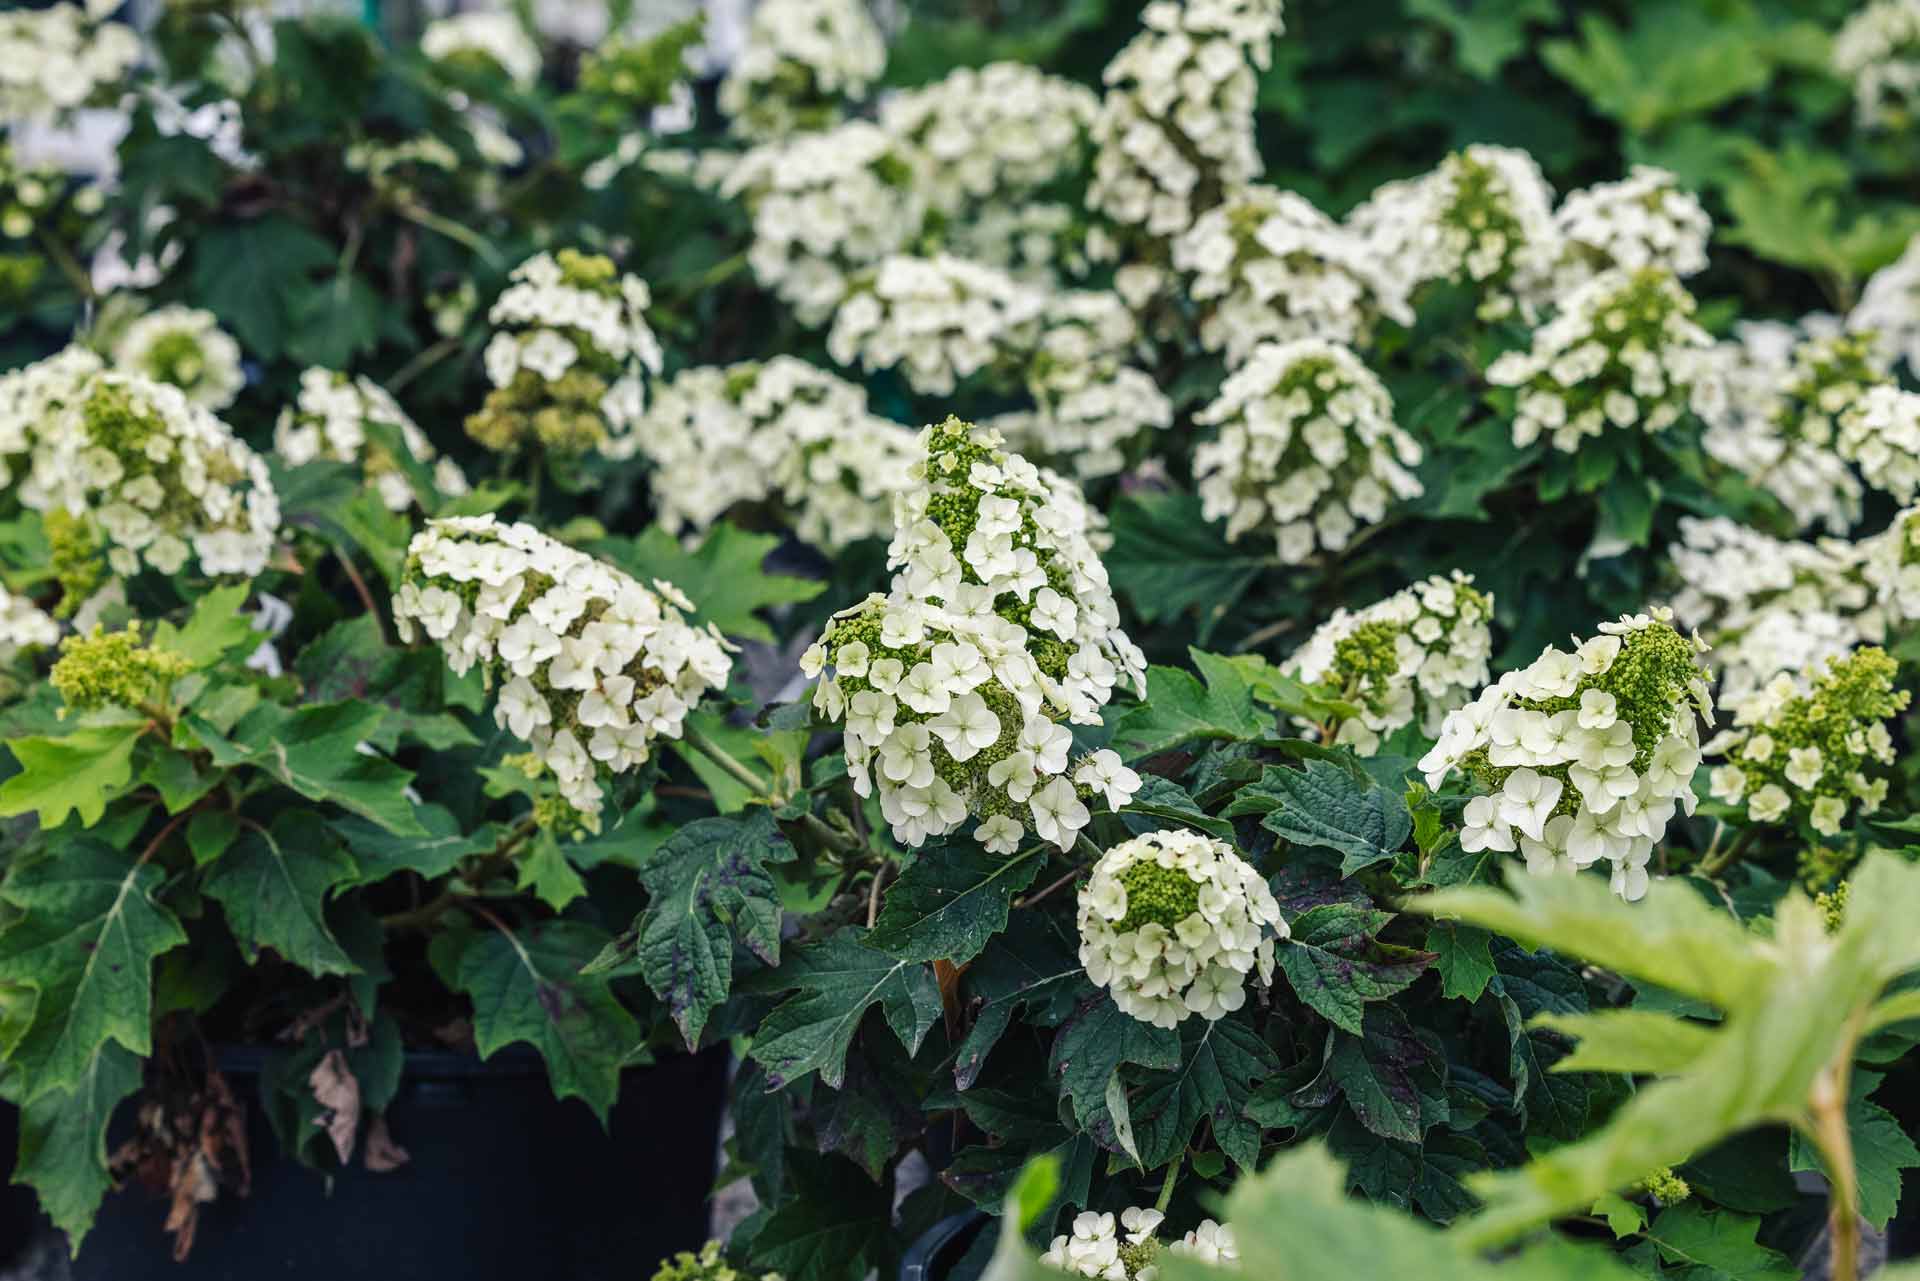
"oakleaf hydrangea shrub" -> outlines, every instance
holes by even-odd
[[[1090,980],[1106,989],[1123,1013],[1160,1027],[1175,1027],[1191,1013],[1215,1021],[1245,1005],[1247,976],[1256,970],[1263,986],[1272,980],[1275,940],[1288,937],[1288,928],[1262,875],[1223,841],[1196,832],[1172,830],[1142,835],[1110,848],[1096,863],[1078,898],[1079,955]]]
[[[615,568],[524,525],[482,516],[433,520],[408,546],[404,576],[393,602],[396,623],[407,642],[418,632],[439,645],[456,674],[478,667],[487,683],[498,685],[495,722],[526,742],[558,782],[560,795],[595,831],[603,802],[602,780],[648,762],[657,738],[680,738],[686,715],[706,692],[725,686],[731,666],[726,643],[716,630],[691,626],[682,611],[694,608],[673,585],[656,580],[651,589]]]
[[[1413,470],[1422,460],[1422,447],[1393,421],[1393,402],[1384,385],[1349,349],[1317,339],[1301,339],[1290,343],[1261,345],[1223,383],[1220,397],[1195,417],[1200,424],[1219,427],[1218,436],[1195,449],[1195,469],[1203,511],[1209,520],[1224,520],[1229,541],[1257,529],[1273,538],[1282,563],[1304,562],[1318,550],[1339,552],[1366,526],[1380,523],[1393,503],[1418,497],[1424,490]]]
[[[1329,687],[1339,698],[1357,704],[1360,713],[1341,720],[1330,738],[1364,756],[1377,752],[1383,738],[1412,723],[1427,737],[1436,737],[1446,716],[1489,680],[1493,599],[1472,586],[1472,576],[1456,571],[1450,576],[1435,575],[1355,612],[1340,607],[1283,663],[1282,670],[1306,683]]]
[[[1698,659],[1706,644],[1675,631],[1665,608],[1602,624],[1599,634],[1579,641],[1571,652],[1549,647],[1528,667],[1507,673],[1467,705],[1447,715],[1436,745],[1418,764],[1434,789],[1457,768],[1477,795],[1466,804],[1459,841],[1463,849],[1521,853],[1534,873],[1583,868],[1604,860],[1610,865],[1613,889],[1629,901],[1645,895],[1651,854],[1677,809],[1693,812],[1692,777],[1700,762],[1699,722],[1714,715],[1708,671]]]
[[[1054,1237],[1039,1259],[1043,1265],[1077,1276],[1108,1281],[1150,1281],[1157,1272],[1157,1262],[1163,1255],[1185,1257],[1210,1264],[1237,1262],[1239,1258],[1231,1228],[1207,1218],[1182,1237],[1163,1243],[1157,1237],[1166,1217],[1160,1210],[1132,1205],[1118,1213],[1089,1211],[1076,1215],[1068,1232]]]
[[[644,315],[651,296],[645,281],[619,272],[610,258],[564,249],[555,254],[538,254],[515,268],[510,282],[488,313],[496,330],[484,353],[485,370],[493,388],[480,411],[467,418],[466,433],[491,451],[514,452],[533,445],[567,455],[599,451],[616,458],[629,456],[635,447],[630,434],[644,408],[646,376],[660,372],[662,357],[659,344]]]
[[[457,463],[439,455],[425,434],[386,391],[370,379],[316,367],[302,372],[295,402],[283,409],[274,429],[275,453],[294,467],[319,459],[359,466],[367,481],[390,511],[405,512],[420,502],[410,478],[384,444],[368,435],[368,424],[379,424],[398,436],[412,461],[429,467],[437,497],[450,498],[468,493],[470,484]]]
[[[1073,759],[1073,736],[1061,722],[1098,723],[1100,709],[1124,684],[1144,693],[1144,658],[1118,627],[1118,613],[1097,548],[1098,524],[1072,483],[1001,449],[997,436],[951,418],[924,431],[914,485],[896,504],[892,544],[893,588],[835,616],[802,661],[810,677],[831,668],[814,689],[813,706],[845,728],[847,765],[861,796],[876,789],[895,838],[913,847],[976,818],[974,838],[991,851],[1011,854],[1029,833],[1066,849],[1091,819],[1087,802],[1097,796],[1117,810],[1141,784],[1109,749]]]
[[[1722,761],[1711,771],[1712,796],[1731,805],[1744,805],[1747,819],[1759,824],[1785,820],[1805,824],[1824,837],[1838,836],[1851,811],[1867,816],[1879,811],[1890,786],[1884,772],[1896,756],[1887,722],[1909,706],[1910,692],[1894,688],[1898,664],[1881,648],[1868,646],[1828,661],[1802,685],[1785,672],[1732,705],[1732,726],[1704,745],[1705,756]]]

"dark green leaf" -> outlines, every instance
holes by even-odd
[[[216,863],[203,888],[223,906],[237,944],[251,963],[263,947],[272,949],[290,961],[316,975],[354,973],[357,968],[330,931],[325,914],[326,896],[336,887],[354,878],[355,868],[316,813],[297,810],[281,813],[270,832],[252,825]]]
[[[887,889],[884,906],[866,943],[904,961],[945,960],[958,966],[974,960],[992,937],[1006,927],[1009,906],[1014,896],[1032,884],[1044,862],[1040,849],[1031,849],[1009,856],[991,854],[969,840],[922,851]]]
[[[788,952],[778,969],[752,979],[753,991],[795,991],[760,1022],[750,1056],[765,1067],[770,1088],[780,1089],[816,1070],[829,1087],[841,1087],[846,1052],[867,1010],[877,1002],[893,1032],[913,1052],[941,1013],[940,993],[930,970],[923,964],[900,961],[865,946],[853,928]]]
[[[1381,945],[1372,937],[1391,919],[1391,914],[1341,903],[1312,907],[1290,923],[1291,939],[1279,943],[1276,960],[1299,999],[1337,1026],[1354,1035],[1362,1035],[1365,1004],[1386,999],[1410,986],[1433,960],[1429,954]]]

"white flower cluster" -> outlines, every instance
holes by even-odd
[[[1465,806],[1459,840],[1464,850],[1520,851],[1534,873],[1583,868],[1605,859],[1614,891],[1630,902],[1644,896],[1648,883],[1647,862],[1678,806],[1690,814],[1695,806],[1692,778],[1700,760],[1698,720],[1714,715],[1707,670],[1697,661],[1705,643],[1682,636],[1670,626],[1671,610],[1660,609],[1601,625],[1600,634],[1578,643],[1571,653],[1549,646],[1529,667],[1505,674],[1472,702],[1447,716],[1435,746],[1418,764],[1434,789],[1457,767],[1465,770],[1480,793]]]
[[[1246,1004],[1245,977],[1257,968],[1263,986],[1272,980],[1275,940],[1289,937],[1288,927],[1262,875],[1223,841],[1188,829],[1144,833],[1106,851],[1078,893],[1079,958],[1092,982],[1108,989],[1118,1009],[1137,1020],[1172,1029],[1192,1013],[1216,1021]]]
[[[744,41],[720,86],[718,104],[736,135],[760,140],[833,124],[843,100],[862,97],[886,67],[885,41],[863,0],[763,0],[753,10]]]
[[[392,607],[401,638],[411,644],[416,626],[441,647],[452,670],[462,674],[478,663],[487,679],[501,681],[495,722],[529,743],[556,780],[565,802],[590,820],[603,806],[600,778],[636,768],[650,758],[655,738],[680,738],[685,717],[707,691],[725,686],[731,667],[726,643],[714,628],[695,629],[680,611],[694,608],[675,587],[657,579],[650,590],[623,572],[524,525],[482,516],[433,520],[409,544],[403,578]]]
[[[893,136],[930,208],[955,218],[976,201],[1015,202],[1083,168],[1088,134],[1100,105],[1092,90],[1021,63],[1001,62],[978,68],[960,67],[932,84],[891,95],[881,102],[880,125]]]
[[[1690,409],[1695,386],[1705,378],[1712,341],[1693,319],[1696,302],[1668,272],[1651,268],[1633,272],[1609,269],[1565,297],[1553,318],[1533,332],[1530,348],[1504,353],[1485,374],[1491,384],[1517,389],[1512,443],[1523,448],[1547,434],[1556,450],[1577,453],[1582,439],[1599,436],[1609,428],[1655,433],[1669,427]]]
[[[30,465],[17,493],[24,506],[42,512],[60,511],[84,522],[93,536],[105,540],[109,568],[122,577],[137,573],[143,563],[170,575],[194,559],[203,575],[256,575],[265,567],[280,520],[279,505],[266,464],[223,423],[176,388],[135,375],[102,369],[97,356],[73,348],[0,379],[0,425],[0,451],[7,454],[22,438],[30,451]]]
[[[1111,750],[1071,762],[1072,736],[1059,720],[1091,724],[1122,681],[1144,691],[1145,658],[1118,627],[1118,611],[1094,542],[1098,520],[1072,483],[1001,450],[999,438],[952,418],[920,435],[926,461],[916,467],[915,485],[897,500],[889,563],[896,569],[891,590],[837,615],[801,661],[808,677],[833,669],[814,690],[814,707],[844,725],[847,765],[860,795],[875,789],[896,839],[913,846],[956,829],[970,814],[981,820],[972,835],[991,852],[1013,853],[1030,828],[1039,838],[1068,849],[1091,816],[1085,801],[1098,794],[1118,810],[1141,784]]]
[[[215,412],[229,407],[245,384],[239,344],[219,326],[216,317],[209,311],[174,305],[162,307],[133,319],[113,345],[112,362],[118,369],[178,387],[194,403]]]
[[[1920,396],[1888,382],[1867,388],[1848,408],[1841,412],[1835,424],[1834,448],[1841,458],[1855,464],[1868,485],[1890,495],[1903,504],[1912,502],[1920,492]]]
[[[1456,571],[1450,576],[1434,575],[1359,611],[1337,609],[1282,666],[1282,670],[1307,684],[1332,686],[1338,697],[1358,704],[1360,715],[1343,720],[1332,738],[1364,756],[1375,754],[1384,735],[1415,722],[1429,739],[1438,735],[1446,714],[1463,705],[1490,677],[1492,596],[1472,588],[1473,577]]]
[[[1272,41],[1283,29],[1281,0],[1154,0],[1141,13],[1143,29],[1104,69],[1106,91],[1094,129],[1096,156],[1089,205],[1122,226],[1142,228],[1149,236],[1165,240],[1179,234],[1229,192],[1258,177],[1261,167],[1254,136],[1253,111],[1257,90],[1255,71],[1270,66]]]
[[[1897,514],[1886,530],[1855,545],[1859,558],[1860,576],[1874,592],[1874,601],[1880,617],[1886,623],[1909,623],[1920,619],[1920,507],[1910,507]],[[1872,639],[1883,639],[1884,624]]]
[[[862,277],[835,313],[826,346],[834,361],[870,371],[900,365],[909,386],[926,395],[950,395],[959,381],[982,370],[1009,350],[1028,345],[1047,296],[992,267],[943,254],[928,258],[895,256],[884,259],[870,276]]]
[[[1553,215],[1553,191],[1530,154],[1512,148],[1475,144],[1451,155],[1427,175],[1382,186],[1348,216],[1347,226],[1365,242],[1373,259],[1393,279],[1396,293],[1409,296],[1427,282],[1441,280],[1472,284],[1479,294],[1478,313],[1485,321],[1503,318],[1520,309],[1524,317],[1547,287],[1561,254],[1561,236]]]
[[[1874,0],[1857,10],[1835,35],[1830,52],[1835,73],[1853,83],[1858,123],[1869,129],[1906,130],[1914,127],[1920,106],[1920,0]]]
[[[1825,539],[1816,542],[1780,540],[1725,518],[1680,518],[1680,539],[1669,548],[1669,557],[1682,585],[1671,603],[1680,622],[1703,633],[1712,645],[1721,679],[1721,699],[1731,702],[1745,697],[1779,673],[1807,670],[1828,658],[1841,656],[1865,641],[1878,641],[1885,636],[1884,611],[1875,605],[1863,560],[1865,545]]]
[[[1093,261],[1108,256],[1108,240],[1099,227],[1082,227],[1078,207],[1062,201],[1030,201],[1018,204],[998,200],[980,205],[963,218],[945,222],[939,238],[948,253],[1005,270],[1026,284],[1059,288],[1064,282],[1084,277]]]
[[[1419,444],[1393,422],[1391,397],[1379,379],[1347,348],[1310,337],[1285,344],[1262,344],[1225,380],[1219,397],[1195,418],[1199,424],[1220,427],[1219,436],[1196,448],[1194,469],[1205,518],[1226,521],[1229,541],[1259,526],[1269,529],[1284,563],[1301,564],[1318,548],[1339,552],[1362,525],[1382,521],[1391,502],[1419,497],[1424,487],[1410,470],[1423,459]]]
[[[484,353],[484,366],[495,391],[467,424],[467,432],[489,448],[506,452],[534,438],[546,445],[576,452],[596,448],[614,458],[631,456],[636,444],[630,436],[644,409],[644,376],[661,371],[662,350],[644,315],[651,296],[644,280],[620,273],[609,258],[564,249],[555,254],[540,253],[518,265],[488,315],[496,330]]]
[[[434,487],[439,497],[455,497],[470,492],[466,476],[451,458],[440,458],[428,438],[386,390],[367,378],[315,367],[303,371],[295,404],[284,408],[275,426],[275,450],[286,463],[297,467],[319,459],[358,465],[389,511],[405,512],[418,501],[408,476],[383,445],[368,438],[367,424],[383,424],[397,434],[413,461],[431,465]]]
[[[1847,318],[1848,329],[1874,334],[1887,364],[1904,361],[1911,374],[1920,375],[1920,235],[1916,235],[1896,261],[1882,268],[1869,278],[1856,305]]]
[[[1355,347],[1367,341],[1379,314],[1411,325],[1413,314],[1376,265],[1366,243],[1297,194],[1257,184],[1239,190],[1199,217],[1172,245],[1172,266],[1189,278],[1184,293],[1204,308],[1198,334],[1207,350],[1225,352],[1229,366],[1240,364],[1258,343],[1317,337]]]
[[[798,135],[756,147],[742,156],[719,188],[722,196],[742,199],[751,213],[754,231],[748,258],[757,280],[793,308],[802,324],[823,324],[848,292],[848,278],[904,247],[920,230],[926,211],[890,134],[869,121],[850,121],[828,131]]]
[[[1910,694],[1893,689],[1898,665],[1880,648],[1865,648],[1799,675],[1783,673],[1733,705],[1733,726],[1705,745],[1704,754],[1724,761],[1709,776],[1713,797],[1730,805],[1744,804],[1749,821],[1771,823],[1792,814],[1824,836],[1837,836],[1855,804],[1863,815],[1878,811],[1890,787],[1883,770],[1895,761],[1893,740],[1885,722],[1909,706]]]
[[[1057,1235],[1038,1261],[1063,1272],[1100,1281],[1154,1281],[1159,1272],[1155,1263],[1162,1248],[1156,1236],[1165,1215],[1152,1208],[1128,1207],[1116,1218],[1115,1214],[1089,1211],[1076,1215],[1069,1234]],[[1165,1253],[1211,1264],[1237,1261],[1239,1257],[1231,1229],[1208,1218],[1181,1239],[1165,1244]]]
[[[1707,427],[1701,443],[1709,456],[1775,497],[1801,527],[1821,523],[1830,534],[1844,534],[1861,518],[1864,488],[1849,465],[1828,445],[1816,446],[1781,432],[1784,389],[1792,378],[1795,355],[1807,335],[1825,339],[1839,334],[1837,318],[1814,315],[1792,326],[1775,322],[1744,322],[1736,326],[1736,340],[1720,342],[1707,354],[1707,371],[1697,384],[1693,404]]]
[[[734,505],[777,497],[790,513],[800,538],[828,551],[890,532],[893,497],[908,488],[917,454],[915,434],[868,411],[865,389],[795,357],[780,355],[760,364],[690,367],[658,386],[636,438],[640,451],[655,466],[650,478],[658,519],[670,529],[702,532]]]
[[[1057,460],[1083,478],[1113,475],[1126,466],[1122,445],[1144,431],[1168,429],[1173,419],[1173,406],[1150,373],[1127,363],[1140,339],[1136,319],[1118,296],[1106,291],[1063,291],[1046,297],[1024,379],[1038,409],[1023,420],[1022,438],[1036,451]]]
[[[143,55],[139,37],[131,25],[106,20],[120,7],[117,0],[86,0],[85,6],[65,0],[41,9],[17,7],[0,14],[0,127],[82,106],[119,81]]]
[[[530,88],[538,79],[544,62],[539,46],[510,10],[493,12],[476,11],[456,14],[430,22],[421,35],[419,46],[424,57],[437,62],[490,61],[519,88]]]
[[[0,663],[9,662],[24,649],[52,647],[59,638],[60,628],[57,622],[24,596],[11,594],[0,585]]]
[[[1712,223],[1696,195],[1682,188],[1675,174],[1653,166],[1636,165],[1624,180],[1599,184],[1567,194],[1554,216],[1561,242],[1561,255],[1555,269],[1552,291],[1558,297],[1607,269],[1661,268],[1682,279],[1706,269]]]

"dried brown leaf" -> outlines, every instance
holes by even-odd
[[[410,1154],[392,1139],[384,1115],[375,1112],[368,1123],[363,1150],[363,1160],[367,1169],[380,1173],[391,1172],[410,1161]]]
[[[341,1050],[329,1050],[310,1074],[308,1083],[319,1106],[329,1110],[329,1115],[316,1119],[316,1124],[325,1129],[342,1164],[350,1160],[359,1124],[361,1105],[359,1084]]]

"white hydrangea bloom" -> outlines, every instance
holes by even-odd
[[[1915,111],[1920,109],[1920,0],[1871,0],[1852,15],[1834,37],[1830,54],[1835,73],[1853,84],[1857,118],[1863,129],[1910,130],[1916,123]]]
[[[318,460],[358,465],[389,511],[408,511],[417,501],[411,482],[383,445],[368,438],[367,424],[384,424],[398,434],[413,461],[431,466],[435,490],[440,497],[456,497],[471,492],[466,476],[451,458],[441,458],[427,437],[387,391],[368,378],[315,367],[303,371],[295,403],[284,408],[275,426],[275,450],[283,460],[294,467]]]
[[[952,419],[921,434],[926,461],[915,468],[915,483],[896,503],[890,562],[895,572],[890,596],[875,595],[836,616],[801,661],[807,676],[821,676],[812,701],[827,718],[844,723],[848,769],[859,794],[877,793],[895,838],[912,847],[956,829],[971,815],[980,820],[972,835],[992,852],[1012,853],[1028,832],[1068,849],[1092,816],[1086,802],[1098,796],[1116,810],[1136,792],[1141,780],[1110,750],[1071,760],[1072,736],[1060,720],[1092,724],[1122,682],[1144,691],[1145,658],[1118,627],[1118,611],[1097,549],[1103,530],[1073,483],[1001,450],[998,437]]]
[[[87,0],[84,6],[64,0],[44,8],[18,8],[0,14],[0,128],[28,119],[45,117],[83,106],[118,83],[142,57],[141,41],[131,25],[108,20],[119,6],[116,0]]]
[[[890,532],[893,498],[907,488],[917,455],[915,434],[868,411],[865,389],[798,359],[782,355],[758,364],[688,368],[659,386],[636,438],[640,451],[655,465],[650,480],[658,519],[669,528],[702,532],[735,504],[779,498],[801,538],[827,551]]]
[[[1607,861],[1614,891],[1631,902],[1646,894],[1651,849],[1664,834],[1676,808],[1693,812],[1692,778],[1700,760],[1699,721],[1714,716],[1707,671],[1697,660],[1705,642],[1683,637],[1670,626],[1671,610],[1660,608],[1601,625],[1599,635],[1577,642],[1572,653],[1549,647],[1527,668],[1505,674],[1474,701],[1447,716],[1435,746],[1418,764],[1435,790],[1456,767],[1465,770],[1479,793],[1464,807],[1461,848],[1521,853],[1533,873],[1568,871]]]
[[[1347,348],[1314,338],[1259,346],[1225,382],[1219,397],[1195,418],[1199,424],[1220,427],[1218,437],[1196,448],[1194,469],[1205,518],[1226,521],[1229,541],[1260,527],[1275,539],[1282,562],[1302,563],[1318,549],[1340,551],[1363,525],[1381,522],[1392,502],[1418,497],[1424,490],[1412,471],[1423,458],[1418,442],[1393,423],[1391,398],[1381,381]]]
[[[1362,756],[1376,753],[1383,736],[1414,722],[1427,737],[1437,737],[1446,714],[1464,704],[1490,677],[1492,597],[1472,587],[1473,577],[1456,571],[1450,576],[1434,575],[1359,611],[1337,609],[1282,666],[1283,671],[1310,685],[1332,685],[1338,696],[1359,705],[1361,714],[1342,721],[1333,741],[1350,745]]]
[[[1911,503],[1920,492],[1920,395],[1887,383],[1867,388],[1836,418],[1834,448],[1840,457],[1855,464],[1869,486],[1889,494],[1902,504]]]
[[[1085,276],[1092,261],[1111,256],[1108,240],[1098,228],[1085,227],[1078,207],[1059,201],[1012,201],[996,200],[981,205],[964,218],[946,223],[940,233],[944,248],[954,256],[1002,269],[1025,284],[1051,288]]]
[[[795,136],[755,147],[740,158],[719,188],[723,197],[742,199],[751,214],[754,233],[748,259],[758,282],[792,307],[803,325],[823,324],[848,292],[849,277],[904,249],[919,232],[925,216],[924,199],[892,135],[869,121],[850,121],[831,130]]]
[[[129,323],[112,348],[112,362],[117,368],[180,388],[193,403],[217,412],[231,405],[245,384],[239,344],[221,328],[212,312],[181,306],[165,306],[140,316]]]
[[[1366,343],[1379,314],[1409,325],[1414,320],[1405,298],[1395,291],[1362,240],[1295,193],[1255,184],[1231,194],[1219,205],[1203,214],[1172,245],[1173,268],[1189,277],[1185,293],[1203,308],[1199,337],[1207,350],[1224,351],[1229,366],[1237,365],[1261,342],[1317,337],[1353,346]]]
[[[1857,544],[1860,575],[1873,591],[1875,602],[1882,617],[1889,622],[1908,623],[1920,620],[1920,507],[1909,507],[1898,514],[1886,530]]]
[[[1530,348],[1504,353],[1485,374],[1490,384],[1517,389],[1512,441],[1517,448],[1530,445],[1544,434],[1561,452],[1576,453],[1582,440],[1612,429],[1654,433],[1666,429],[1690,409],[1697,384],[1706,380],[1712,339],[1693,321],[1694,299],[1666,271],[1650,268],[1635,272],[1608,270],[1563,298],[1553,318],[1533,332]]]
[[[0,585],[0,663],[9,662],[23,650],[31,648],[50,648],[61,637],[59,624],[24,595],[13,595]]]
[[[1076,1215],[1069,1233],[1055,1236],[1039,1262],[1072,1275],[1109,1281],[1153,1281],[1158,1274],[1156,1262],[1162,1247],[1156,1236],[1165,1218],[1159,1210],[1143,1207],[1129,1207],[1118,1215],[1088,1211]],[[1181,1239],[1165,1244],[1165,1252],[1214,1264],[1237,1261],[1238,1255],[1231,1230],[1208,1218]]]
[[[91,350],[76,343],[36,363],[0,375],[0,489],[8,489],[27,475],[31,463],[28,455],[43,424],[53,422],[75,411],[84,389],[93,376],[105,368],[103,360]]]
[[[1520,311],[1525,319],[1549,280],[1562,251],[1560,230],[1553,217],[1553,191],[1530,154],[1511,148],[1477,144],[1451,155],[1427,175],[1384,185],[1349,214],[1346,226],[1363,240],[1382,273],[1388,273],[1397,295],[1410,296],[1422,285],[1437,279],[1471,284],[1479,294],[1478,315],[1491,321]]]
[[[279,526],[280,508],[265,462],[233,434],[230,428],[175,387],[130,374],[100,369],[97,357],[72,355],[71,350],[0,379],[0,422],[24,406],[39,412],[26,423],[31,462],[17,492],[23,505],[42,512],[61,511],[82,521],[105,548],[109,567],[122,578],[146,565],[170,575],[194,560],[201,574],[253,576],[265,568]],[[12,451],[0,439],[0,453]]]
[[[1712,796],[1730,805],[1743,805],[1751,822],[1772,822],[1791,815],[1827,838],[1838,834],[1851,813],[1874,814],[1885,800],[1889,786],[1884,770],[1895,762],[1895,749],[1886,723],[1909,705],[1910,694],[1893,688],[1899,665],[1881,649],[1871,647],[1833,658],[1797,675],[1783,673],[1733,704],[1733,725],[1704,746],[1704,755],[1721,761],[1710,774]]]
[[[1904,361],[1909,371],[1920,376],[1920,235],[1916,235],[1896,261],[1878,270],[1867,282],[1857,304],[1847,318],[1848,329],[1873,334],[1887,363]]]
[[[885,40],[863,0],[762,0],[753,10],[744,41],[720,86],[718,104],[736,135],[753,139],[777,138],[802,130],[822,128],[837,121],[843,101],[862,97],[883,72],[886,60]]]
[[[1706,355],[1707,371],[1696,385],[1692,404],[1706,426],[1702,444],[1708,455],[1775,497],[1802,528],[1819,523],[1831,534],[1843,534],[1861,519],[1864,488],[1850,466],[1828,445],[1815,446],[1790,437],[1780,430],[1785,390],[1794,379],[1795,356],[1807,337],[1824,340],[1840,334],[1838,318],[1815,314],[1792,326],[1775,322],[1742,322],[1735,327],[1735,340],[1718,343]]]
[[[1681,586],[1671,603],[1681,623],[1702,633],[1713,647],[1723,701],[1738,701],[1781,672],[1798,672],[1885,636],[1885,611],[1876,604],[1865,566],[1867,545],[1834,540],[1790,541],[1777,539],[1724,518],[1680,518],[1681,537],[1668,551]]]
[[[1192,1013],[1214,1021],[1246,1004],[1245,977],[1257,968],[1261,984],[1271,982],[1275,940],[1288,937],[1288,928],[1263,877],[1225,842],[1194,831],[1179,829],[1142,834],[1111,848],[1099,859],[1078,895],[1079,957],[1091,982],[1108,989],[1117,1007],[1129,1016],[1165,1028],[1173,1028]]]
[[[1014,357],[1028,360],[1024,381],[1038,408],[1022,422],[1024,447],[1055,460],[1083,478],[1113,475],[1125,466],[1124,444],[1148,430],[1166,430],[1173,422],[1173,406],[1149,372],[1130,364],[1141,339],[1134,315],[1116,294],[1103,291],[1065,291],[1046,296],[1031,354]]]
[[[638,767],[650,758],[656,738],[680,738],[685,717],[707,691],[725,687],[731,667],[727,644],[713,627],[693,628],[681,611],[693,608],[673,585],[656,580],[651,590],[618,569],[550,538],[529,525],[482,516],[431,520],[409,545],[401,585],[392,602],[400,638],[411,644],[417,629],[442,648],[450,668],[461,674],[479,664],[488,683],[499,682],[495,722],[528,743],[557,780],[562,798],[589,820],[603,808],[601,779]]]
[[[1179,1240],[1168,1244],[1168,1254],[1185,1256],[1210,1264],[1230,1263],[1239,1261],[1236,1241],[1231,1227],[1207,1219]]]
[[[976,202],[1010,203],[1084,169],[1089,130],[1099,109],[1099,98],[1087,88],[1020,63],[1000,62],[979,68],[961,67],[930,84],[888,95],[880,105],[880,126],[892,135],[930,209],[955,218]]]
[[[1141,11],[1142,30],[1106,67],[1103,78],[1106,90],[1094,129],[1097,152],[1089,205],[1121,226],[1136,228],[1159,240],[1176,236],[1225,195],[1257,177],[1262,170],[1254,136],[1253,112],[1257,90],[1255,70],[1269,67],[1272,41],[1283,31],[1281,0],[1156,0]]]
[[[1706,269],[1712,223],[1696,195],[1679,187],[1677,176],[1664,169],[1636,164],[1625,179],[1569,192],[1554,215],[1562,252],[1553,272],[1552,297],[1561,296],[1606,269],[1661,268],[1682,279]]]
[[[429,23],[420,37],[420,52],[432,61],[488,60],[520,88],[530,88],[539,78],[543,61],[539,46],[511,11],[484,12],[478,11],[455,14]]]
[[[959,381],[981,371],[1008,350],[1030,346],[1034,325],[1047,301],[1045,294],[994,268],[942,254],[929,258],[898,256],[886,258],[872,274],[862,277],[835,311],[827,345],[833,360],[870,371],[900,365],[908,384],[925,395],[950,395]]]
[[[608,258],[564,249],[555,254],[540,253],[518,265],[488,314],[495,331],[482,356],[493,389],[481,411],[467,419],[468,434],[492,450],[507,452],[535,442],[571,453],[595,449],[613,458],[629,457],[637,446],[631,435],[644,410],[646,376],[660,373],[663,351],[644,314],[651,301],[648,285],[637,276],[621,274]]]

